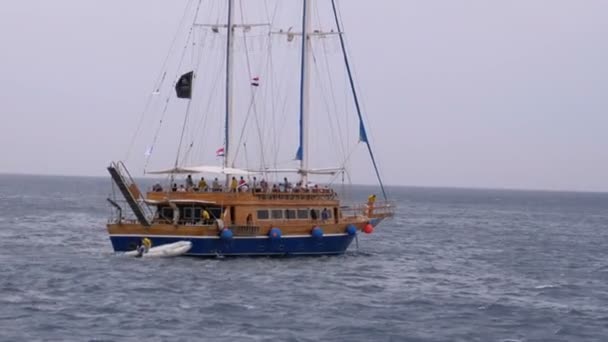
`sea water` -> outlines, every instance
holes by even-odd
[[[114,254],[104,227],[111,210],[105,199],[112,190],[109,178],[48,177],[4,175],[0,177],[0,341],[14,341],[346,341],[608,341],[608,194],[448,189],[388,188],[398,207],[396,217],[380,225],[372,235],[359,235],[359,249],[353,244],[346,255],[326,257],[200,259],[196,258],[136,259]],[[375,188],[355,187],[350,195],[363,201]]]

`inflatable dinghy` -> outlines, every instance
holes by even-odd
[[[188,252],[192,247],[192,243],[189,241],[179,241],[174,243],[162,245],[150,248],[147,252],[141,252],[137,250],[124,253],[128,256],[139,257],[173,257],[182,255]]]

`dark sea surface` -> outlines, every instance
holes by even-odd
[[[361,236],[358,253],[354,244],[345,256],[333,257],[198,259],[194,258],[136,259],[113,254],[104,226],[111,212],[105,200],[111,190],[110,178],[45,177],[0,175],[0,341],[267,341],[608,341],[608,194],[445,189],[391,188],[390,192],[399,207],[396,217],[380,226],[373,235]],[[360,186],[353,191],[362,201],[371,190]]]

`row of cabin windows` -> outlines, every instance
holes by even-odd
[[[180,207],[180,218],[186,220],[197,220],[201,219],[202,215],[202,207]],[[162,207],[161,212],[161,216],[166,219],[171,220],[173,217],[173,208],[169,207]],[[205,208],[210,214],[211,217],[221,217],[221,208]]]
[[[322,210],[316,209],[273,209],[269,210],[257,210],[257,219],[261,220],[274,219],[307,219],[311,218],[316,219],[320,219]],[[327,209],[328,219],[331,219],[333,213],[328,209]]]

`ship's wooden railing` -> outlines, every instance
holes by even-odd
[[[395,211],[395,206],[394,202],[388,201],[384,201],[380,202],[377,202],[372,205],[366,204],[359,204],[344,206],[341,207],[342,214],[344,217],[348,217],[365,216],[369,217],[378,216],[393,216]]]
[[[252,192],[258,199],[265,200],[311,200],[315,199],[326,200],[334,200],[338,198],[337,194],[332,190],[330,189],[317,192],[266,192],[268,193],[260,192]]]
[[[173,194],[230,194],[237,196],[247,194],[253,195],[260,200],[334,200],[338,199],[337,193],[331,189],[321,189],[317,191],[303,192],[298,192],[294,191],[288,192],[266,192],[256,191],[238,192],[234,193],[225,191],[198,191],[192,190],[180,192],[181,191],[168,191],[164,189],[160,190],[156,189],[150,189],[149,193],[163,193],[168,195]]]

